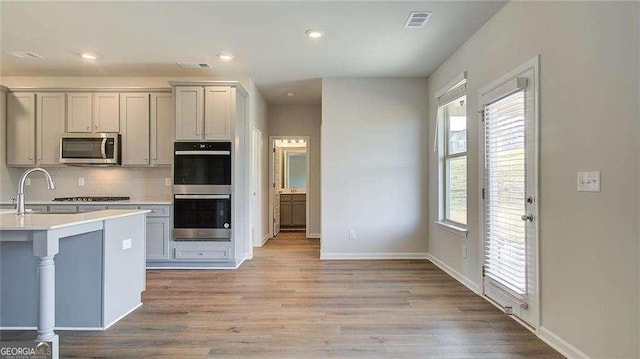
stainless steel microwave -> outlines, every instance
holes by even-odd
[[[67,164],[92,165],[119,165],[121,162],[121,146],[120,135],[117,133],[66,133],[61,137],[60,156],[60,163]]]

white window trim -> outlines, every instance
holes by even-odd
[[[445,126],[443,109],[444,105],[439,105],[437,110],[436,127],[436,132],[434,150],[437,154],[438,158],[438,219],[434,222],[439,228],[465,238],[468,236],[467,225],[450,220],[445,218],[445,182],[445,170],[446,164],[444,150],[445,152],[445,136],[447,131],[443,130]],[[453,90],[461,86],[466,85],[466,72],[463,72],[450,81],[444,88],[436,92],[436,103],[439,103],[438,99]],[[466,91],[455,99],[467,96]],[[466,156],[468,161],[468,153],[466,150],[463,155]],[[450,157],[463,156],[457,154]]]

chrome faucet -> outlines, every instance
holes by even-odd
[[[43,172],[47,180],[47,184],[50,191],[56,188],[53,180],[49,172],[42,168],[37,167],[28,170],[24,172],[20,178],[18,186],[17,199],[16,209],[17,215],[24,215],[26,211],[25,210],[25,195],[24,197],[25,182],[27,178],[31,173],[36,171]]]

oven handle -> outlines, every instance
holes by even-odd
[[[232,153],[229,151],[175,151],[175,155],[229,155]]]
[[[175,199],[230,199],[230,195],[205,195],[192,194],[188,195],[174,195]]]
[[[103,159],[106,159],[107,157],[106,152],[106,148],[107,138],[103,138],[102,140],[101,147],[101,154]]]

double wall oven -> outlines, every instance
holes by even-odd
[[[175,240],[204,241],[231,241],[231,209],[232,179],[231,142],[176,142],[174,148],[174,184],[173,188],[174,198],[174,221],[173,236]]]

